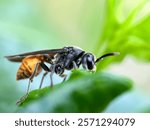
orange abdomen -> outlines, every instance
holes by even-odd
[[[16,78],[17,80],[26,79],[30,77],[33,73],[35,70],[37,62],[38,64],[41,60],[40,57],[31,56],[24,58],[22,61],[22,63],[18,70]],[[41,66],[38,66],[37,70],[35,74],[36,77],[42,70]]]

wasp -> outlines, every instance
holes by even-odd
[[[102,60],[106,57],[118,55],[120,53],[118,52],[113,52],[105,54],[96,59],[94,55],[91,53],[86,53],[85,51],[78,47],[64,47],[60,49],[41,50],[39,51],[30,52],[16,55],[8,56],[4,57],[6,58],[10,61],[15,62],[21,62],[21,64],[17,72],[16,79],[16,80],[29,79],[28,87],[25,96],[24,96],[16,103],[19,103],[23,101],[24,98],[25,100],[29,93],[30,85],[34,78],[40,74],[43,69],[45,72],[42,77],[39,88],[41,88],[45,76],[49,73],[50,73],[50,79],[51,83],[50,85],[52,88],[53,84],[53,78],[52,78],[54,73],[58,75],[63,78],[63,81],[65,81],[67,76],[64,72],[65,70],[69,70],[78,69],[82,64],[82,67],[86,70],[91,71],[95,71],[96,69],[96,64]],[[47,66],[47,63],[50,64],[50,67]]]

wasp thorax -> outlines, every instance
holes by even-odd
[[[86,53],[82,58],[82,64],[83,68],[87,70],[94,71],[96,68],[95,64],[95,60],[94,55],[90,53]]]

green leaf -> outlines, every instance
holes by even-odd
[[[150,46],[150,28],[149,30],[150,24],[150,13],[147,13],[143,16],[139,17],[141,10],[145,9],[146,11],[145,5],[149,3],[148,2],[147,0],[141,1],[132,9],[128,9],[131,11],[126,11],[127,15],[124,15],[123,21],[120,22],[119,20],[122,15],[118,15],[121,11],[123,14],[123,5],[127,8],[123,1],[120,1],[118,4],[116,0],[111,0],[107,2],[108,9],[107,16],[105,20],[106,21],[104,26],[103,33],[99,35],[99,40],[95,48],[95,52],[97,56],[110,52],[116,51],[120,52],[120,56],[117,57],[119,58],[110,58],[106,60],[104,60],[102,64],[98,64],[97,66],[97,70],[100,70],[115,62],[121,62],[127,55],[131,55],[140,60],[146,61],[150,61],[150,50],[149,52]]]
[[[121,55],[120,61],[128,54],[132,55],[139,60],[146,61],[150,61],[150,43],[149,45],[150,41],[150,30],[148,29],[150,26],[150,16],[148,16],[145,18],[139,23],[130,29],[128,36],[127,35],[126,40],[123,41],[121,46],[117,48],[121,51],[122,57]]]
[[[118,96],[132,87],[132,85],[131,81],[123,77],[110,74],[106,73],[92,73],[90,74],[86,72],[76,71],[74,72],[73,72],[69,80],[61,84],[59,84],[50,89],[49,87],[44,88],[40,90],[35,90],[31,92],[30,93],[28,97],[18,110],[18,112],[102,112],[113,99]]]

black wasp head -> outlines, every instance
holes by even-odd
[[[117,52],[110,52],[112,53],[108,53],[103,55],[95,60],[95,58],[93,54],[89,53],[84,54],[82,58],[82,65],[84,69],[91,71],[95,71],[96,69],[96,63],[100,62],[102,60],[107,57],[112,56],[118,55],[121,53]]]
[[[82,58],[82,62],[81,60],[83,68],[90,71],[95,71],[96,69],[95,63],[95,59],[94,55],[90,53],[88,53],[84,54],[84,56]]]

